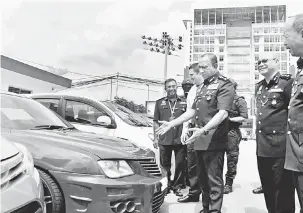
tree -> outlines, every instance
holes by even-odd
[[[118,104],[127,108],[136,113],[146,113],[147,111],[146,107],[141,104],[142,105],[135,104],[133,101],[129,101],[124,98],[121,98],[116,96],[114,99],[115,99],[114,102]]]

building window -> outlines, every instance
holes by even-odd
[[[281,53],[281,61],[287,61],[287,53]]]
[[[265,27],[264,30],[265,35],[266,34],[270,33],[270,27]]]
[[[214,44],[214,37],[210,37],[210,44]]]
[[[194,30],[194,35],[201,35],[201,30]]]
[[[270,41],[271,43],[275,42],[275,36],[271,35],[270,37]]]
[[[268,36],[264,36],[264,43],[269,43],[270,41],[270,37]]]
[[[199,44],[199,39],[200,41],[199,37],[194,37],[194,44]]]
[[[281,65],[281,70],[287,70],[287,62],[282,62]]]
[[[276,27],[272,27],[272,33],[278,33],[278,28]]]
[[[205,37],[205,44],[209,44],[210,42],[210,41],[209,37]]]
[[[222,55],[219,56],[219,61],[222,62],[224,61],[224,56]]]
[[[205,42],[204,43],[205,37],[200,37],[200,44],[204,44]]]
[[[23,89],[15,87],[9,86],[8,91],[11,92],[19,94],[30,94],[33,92],[31,90]]]
[[[280,51],[280,44],[276,44],[275,47],[275,51]]]
[[[219,39],[219,43],[222,44],[224,44],[224,37],[220,37]]]
[[[271,53],[273,51],[275,51],[274,44],[270,44],[270,49]]]
[[[264,45],[264,52],[269,52],[269,45]]]
[[[214,47],[212,45],[210,48],[210,52],[214,52]]]
[[[281,36],[277,35],[275,37],[275,42],[280,42],[280,37]]]
[[[224,52],[224,47],[219,47],[219,51],[222,52]]]
[[[210,35],[214,35],[215,34],[215,30],[214,29],[210,29],[209,32]]]
[[[194,47],[194,52],[199,52],[199,47]]]
[[[255,48],[254,46],[255,52],[259,52],[259,46],[255,46]]]
[[[194,54],[193,57],[193,61],[198,61],[198,54]]]
[[[225,65],[219,65],[219,70],[223,70],[224,66]]]
[[[259,74],[255,74],[255,80],[259,80]]]
[[[284,45],[281,46],[281,51],[285,51],[286,49]]]
[[[255,43],[259,43],[259,36],[254,36],[254,41]]]
[[[255,61],[258,61],[259,59],[259,55],[255,55]]]

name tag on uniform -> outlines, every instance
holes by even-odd
[[[166,105],[166,103],[167,102],[163,101],[161,102],[161,106]]]
[[[213,84],[209,85],[207,89],[217,89],[219,85],[220,84]]]
[[[271,89],[267,92],[282,92],[284,91],[280,88],[274,88],[272,89]]]
[[[186,104],[186,102],[180,102],[180,104]]]

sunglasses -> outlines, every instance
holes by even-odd
[[[262,62],[264,64],[268,62],[269,59],[261,59],[263,60],[258,60],[257,64],[260,65]],[[274,60],[276,59],[271,59]]]

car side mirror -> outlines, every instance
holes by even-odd
[[[104,116],[100,116],[97,118],[97,122],[103,124],[101,125],[105,125],[108,126],[112,124],[111,118],[107,116],[103,115]]]

